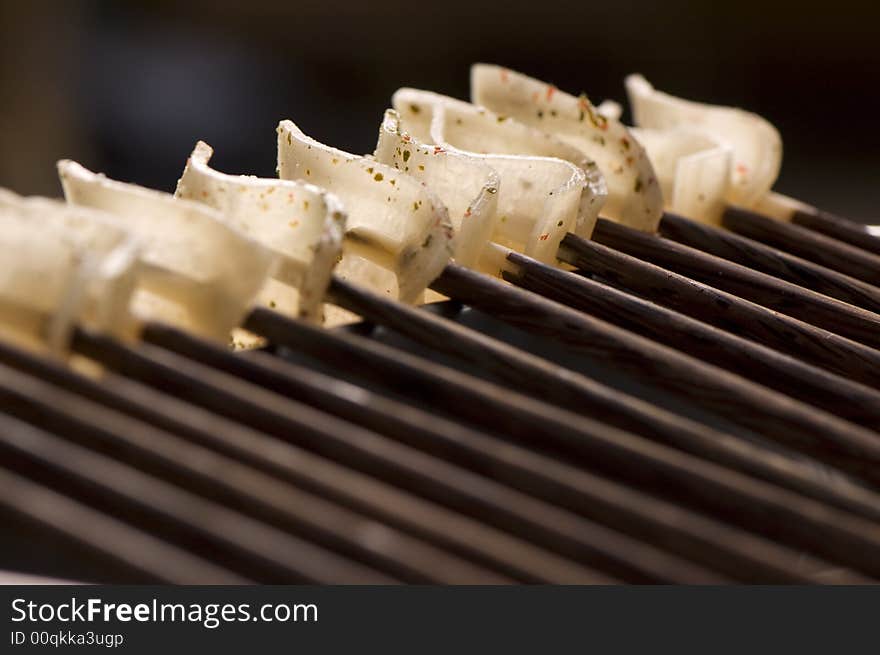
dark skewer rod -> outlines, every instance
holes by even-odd
[[[148,327],[150,341],[286,397],[296,399],[390,437],[418,450],[453,463],[585,517],[584,507],[591,507],[597,502],[594,496],[580,493],[577,483],[566,491],[579,499],[574,503],[559,502],[568,480],[574,479],[585,489],[591,489],[591,476],[525,450],[521,450],[502,440],[479,432],[436,415],[264,353],[255,353],[241,357],[172,328]],[[594,524],[589,544],[581,542],[575,554],[582,558],[589,546],[593,552],[587,563],[625,580],[704,580],[718,576],[694,564]],[[566,519],[551,507],[544,511],[542,521],[554,521],[560,530],[571,532],[584,523],[581,517]],[[505,510],[490,502],[484,509],[496,519],[505,516]],[[517,506],[520,513],[528,515],[535,504],[526,499]],[[461,498],[470,513],[478,509],[479,500]],[[473,542],[467,531],[460,528],[462,541]],[[623,515],[627,509],[616,504],[613,511]],[[509,523],[510,530],[518,529],[517,520]]]
[[[255,353],[251,359],[237,358],[215,347],[187,338],[188,344],[180,344],[181,348],[192,354],[197,353],[200,359],[208,359],[235,374],[240,374],[249,380],[287,396],[298,396],[303,394],[303,376],[311,377],[303,367],[293,365],[262,353]],[[788,498],[779,502],[787,506],[792,513],[786,521],[811,521],[810,515],[826,513],[834,514],[830,507],[818,504],[811,500],[805,500],[796,494],[782,493]],[[761,494],[767,490],[771,496],[776,495],[777,489],[759,482],[754,488],[752,496],[740,486],[735,493],[744,493],[740,500],[732,500],[730,504],[755,503],[760,504],[767,500],[755,501],[755,494]],[[859,520],[859,524],[865,529],[875,534],[878,550],[880,550],[880,523]],[[493,462],[490,469],[497,475],[504,476],[508,467],[502,462],[500,466]],[[523,474],[515,471],[510,481],[520,487],[523,483]],[[824,538],[833,538],[834,528],[829,529],[829,523],[820,528],[824,533]],[[584,498],[580,508],[582,512],[590,504],[596,504],[596,499]],[[397,434],[404,439],[408,438],[404,431],[409,427],[401,422]],[[490,441],[488,437],[474,435],[479,441],[471,446]],[[844,517],[842,523],[848,523],[847,514],[840,514],[838,518]],[[443,448],[449,450],[450,439],[446,439]],[[808,546],[794,539],[790,544]],[[335,380],[328,379],[325,384],[327,389]],[[828,522],[834,523],[834,518],[829,517]],[[569,477],[575,472],[571,472],[565,477]],[[310,395],[315,396],[313,388]],[[535,460],[534,456],[528,459]]]
[[[17,429],[0,431],[0,449],[5,465],[15,468],[16,472],[110,515],[152,533],[161,534],[164,539],[219,563],[224,567],[261,582],[378,584],[393,583],[393,579],[253,520],[246,516],[184,491],[130,467],[71,443],[60,437],[17,421]]]
[[[589,489],[591,476],[434,415],[261,352],[244,358],[173,329],[153,333],[154,343],[160,341],[178,352],[287,397],[295,398],[394,438],[413,447],[505,483],[541,499],[584,515],[581,508],[593,506],[594,498],[566,482],[572,478]],[[169,413],[180,418],[172,428],[277,475],[307,480],[306,487],[319,486],[318,492],[357,507],[374,500],[369,513],[391,517],[389,522],[427,537],[473,558],[475,547],[485,540],[486,528],[436,506],[265,435],[250,434],[250,430],[187,404],[179,409],[180,401],[112,374],[95,393],[106,397],[111,388],[129,389],[134,385],[163,415],[157,419],[166,424]],[[703,584],[720,580],[720,575],[595,523],[591,528],[592,562],[598,567],[627,581]],[[198,422],[209,420],[210,432],[187,425],[195,411]],[[157,415],[150,407],[125,405],[139,414]],[[579,502],[559,502],[563,488]],[[290,450],[296,458],[285,467],[282,452]],[[585,522],[580,517],[566,522],[565,531]],[[552,509],[545,518],[561,521],[565,519]],[[489,506],[485,510],[497,513],[497,507]],[[614,511],[623,513],[626,509],[615,506]],[[530,502],[519,507],[528,511]],[[256,446],[268,442],[261,450]],[[271,447],[271,453],[260,454]]]
[[[496,438],[472,433],[449,436],[417,437],[420,423],[431,421],[432,417],[414,409],[407,410],[398,403],[375,396],[355,407],[345,399],[352,396],[347,389],[339,389],[340,381],[314,373],[308,369],[263,353],[255,353],[246,357],[237,357],[222,349],[170,328],[163,329],[159,334],[148,327],[149,339],[155,343],[160,341],[176,351],[286,396],[317,403],[331,411],[356,412],[357,418],[384,427],[384,432],[392,432],[396,438],[423,449],[457,454],[456,460],[472,466],[474,451],[484,443],[491,459],[479,467],[519,487],[528,486],[528,468],[545,479],[542,488],[546,488],[546,480],[570,480],[574,477],[585,479],[587,487],[598,485],[594,480],[591,485],[587,474],[564,469],[568,467],[549,464],[547,458],[520,451]],[[876,521],[880,507],[880,497],[865,490],[864,498],[873,508],[873,522],[865,522],[880,536],[880,524]],[[788,500],[782,501],[795,511],[801,508],[803,516],[808,516],[818,506],[812,501],[807,501],[806,506],[801,505],[802,497],[789,494]],[[601,503],[595,495],[581,499],[580,504],[571,508],[582,512]],[[557,502],[571,495],[572,489],[565,491],[551,484],[549,497]],[[730,501],[732,505],[755,502],[754,496],[747,493],[744,498]],[[776,488],[758,484],[772,495]],[[622,513],[626,509],[617,506],[611,511]],[[402,419],[412,413],[412,422]],[[510,465],[511,458],[515,460],[513,471]],[[832,532],[826,531],[824,536],[829,537]]]
[[[38,379],[19,373],[15,378],[15,388],[11,390],[7,367],[0,367],[0,389],[4,401],[15,400],[12,410],[17,416],[79,445],[92,449],[191,492],[220,503],[226,507],[294,535],[404,581],[425,584],[496,584],[502,582],[498,576],[399,531],[262,473],[237,461],[177,437],[126,415],[97,404]],[[364,538],[370,534],[381,535],[381,539]]]
[[[768,520],[776,511],[791,512],[796,502],[791,493],[683,453],[618,430],[598,425],[590,419],[560,409],[549,413],[534,400],[510,390],[500,396],[491,384],[451,370],[428,372],[417,357],[400,353],[395,362],[382,356],[388,348],[353,335],[335,334],[286,319],[270,311],[260,315],[261,333],[279,344],[305,350],[317,357],[327,357],[334,351],[348,369],[399,388],[419,387],[434,404],[449,404],[472,420],[492,424],[498,433],[534,448],[554,453],[581,466],[602,472],[641,488],[701,506],[740,525],[750,525],[783,540],[800,539],[787,530],[797,531],[812,521],[804,517]],[[777,505],[771,498],[779,492],[789,497]],[[811,529],[801,537],[812,539],[816,532]],[[816,554],[828,544],[815,543]],[[821,515],[832,509],[823,505],[813,505],[823,508]],[[851,557],[845,549],[839,553],[843,557]],[[863,525],[875,525],[852,517]],[[780,523],[788,526],[780,531]]]
[[[474,330],[414,308],[402,305],[335,278],[330,284],[329,297],[369,321],[393,329],[427,347],[442,351],[474,364],[491,373],[493,378],[552,403],[587,416],[601,416],[604,422],[680,449],[874,520],[880,520],[880,498],[856,485],[831,483],[826,475],[794,459],[708,427],[621,392]],[[629,302],[644,302],[603,286],[596,293],[600,299],[603,293],[624,296],[612,313],[626,315]],[[848,399],[874,400],[876,391],[845,381],[843,388],[858,393]],[[662,326],[674,329],[676,322],[665,317],[666,310],[658,309]],[[706,340],[710,349],[726,342],[727,332],[718,338]],[[518,255],[513,263],[535,261]],[[763,348],[772,355],[770,361],[776,361],[782,356]],[[832,387],[831,396],[835,397],[837,387]],[[541,265],[541,270],[558,271]],[[195,356],[191,350],[186,350],[187,356]],[[737,343],[743,341],[730,336]]]
[[[876,313],[880,314],[880,288],[826,267],[721,228],[701,223],[673,214],[665,213],[661,221],[659,230],[661,235],[687,245],[798,285]]]
[[[249,584],[248,580],[148,534],[60,494],[45,486],[37,484],[10,470],[0,467],[0,512],[8,517],[10,512],[22,520],[54,534],[53,544],[55,548],[71,546],[92,553],[102,564],[102,575],[107,568],[114,572],[125,571],[125,580],[113,579],[104,581],[149,584],[219,584],[232,585]],[[0,431],[18,429],[23,426],[0,414]]]
[[[403,487],[434,502],[474,516],[508,533],[502,544],[511,554],[507,558],[508,567],[517,567],[519,579],[535,582],[574,584],[576,580],[595,581],[600,575],[589,567],[560,554],[562,550],[573,553],[574,543],[580,539],[580,556],[588,555],[589,529],[569,512],[556,509],[447,463],[297,402],[151,345],[143,344],[135,351],[103,337],[81,335],[77,339],[88,354],[109,367],[137,380],[198,404],[235,421],[241,422],[395,485]]]
[[[867,230],[865,225],[819,210],[796,210],[790,219],[793,224],[813,230],[880,256],[880,238],[872,234]]]
[[[596,242],[766,307],[874,348],[880,347],[880,315],[865,310],[774,277],[662,237],[647,233],[601,218],[597,223],[592,238]]]
[[[341,382],[316,374],[308,369],[262,353],[255,353],[247,358],[235,356],[221,349],[170,329],[161,336],[164,342],[176,341],[175,349],[206,363],[217,366],[235,375],[286,396],[298,398],[305,396],[323,406],[329,406],[333,409],[352,412],[351,403],[346,403],[347,389],[338,390],[333,388]],[[427,439],[411,436],[419,421],[394,420],[381,415],[372,421],[385,423],[385,431],[393,432],[397,438],[427,450],[443,451],[448,456],[455,452],[454,459],[472,467],[475,450],[483,444],[487,448],[477,456],[484,459],[487,451],[491,459],[478,466],[491,472],[494,476],[506,479],[519,488],[528,483],[529,469],[545,478],[542,487],[555,476],[557,480],[584,478],[589,482],[589,475],[572,470],[559,474],[568,467],[550,464],[548,459],[503,443],[500,439],[477,434],[454,435],[446,438],[438,436]],[[398,415],[394,410],[413,415],[413,419],[431,420],[431,415],[422,415],[420,410],[407,410],[395,403],[374,397],[353,410],[370,421],[369,413],[364,411],[364,407],[382,403],[388,406],[388,414]],[[558,484],[549,486],[550,497],[557,501],[571,495],[571,489],[564,493]],[[788,493],[787,506],[796,514],[804,498]],[[598,503],[595,497],[584,496],[576,510],[582,512]],[[807,517],[820,505],[808,500],[802,514]],[[745,494],[743,498],[731,502],[737,504],[755,502],[754,495]],[[865,522],[877,535],[880,549],[880,524]],[[756,493],[765,488],[773,495],[777,489],[761,484],[757,485]],[[512,458],[517,459],[513,472],[509,463]],[[879,501],[876,495],[870,494],[875,504]],[[613,511],[622,512],[623,508],[616,507]],[[825,507],[824,512],[831,512],[831,508]],[[826,531],[825,536],[830,538],[831,532]]]
[[[629,435],[556,410],[530,398],[517,396],[495,386],[360,338],[337,334],[290,320],[267,310],[257,310],[250,315],[248,328],[290,348],[302,344],[313,355],[342,363],[349,369],[393,379],[398,384],[410,386],[426,372],[424,391],[441,405],[452,401],[458,411],[479,417],[504,433],[535,444],[566,444],[586,461],[594,461],[629,474],[629,478],[641,482],[648,476],[662,487],[676,488],[675,479],[688,488],[685,493],[695,493],[686,476],[651,467],[649,453],[642,456],[624,446],[630,442]],[[337,458],[356,451],[361,462],[348,455],[354,467],[379,469],[378,474],[399,484],[412,477],[384,456],[384,465],[375,444],[355,433],[346,443],[332,432],[310,440],[298,423],[301,414],[313,410],[222,373],[144,345],[136,353],[128,349],[114,353],[112,340],[79,334],[80,348],[101,357],[112,367],[235,420],[246,420],[255,428],[288,440],[295,439]],[[618,483],[605,481],[604,489],[629,510],[621,516],[607,511],[611,526],[624,531],[633,512],[641,516],[640,528],[647,531],[646,538],[700,563],[739,580],[801,579],[811,576],[795,564],[793,551],[770,541],[643,494]],[[679,468],[685,455],[676,452],[664,469]],[[544,550],[537,564],[549,567],[554,556]],[[692,484],[705,493],[704,483],[693,480]],[[595,446],[605,451],[608,457],[598,457]],[[594,429],[600,439],[586,440]],[[423,486],[418,492],[427,494],[431,489]],[[344,346],[361,344],[364,350]],[[657,447],[647,441],[642,447]],[[713,475],[710,486],[719,478]],[[143,368],[152,363],[152,371]]]
[[[796,450],[819,454],[822,461],[874,483],[880,482],[880,435],[826,413],[719,368],[560,304],[455,265],[450,265],[431,287],[439,292],[483,310],[506,322],[560,341],[568,347],[659,385],[666,391],[698,402],[735,422]],[[587,242],[597,248],[608,249],[598,244]]]
[[[874,285],[880,285],[880,256],[804,227],[784,222],[738,207],[728,207],[722,217],[722,225],[739,234],[765,243]]]
[[[56,383],[67,382],[81,395],[128,413],[200,444],[236,458],[270,474],[298,485],[414,534],[488,567],[517,572],[516,566],[506,562],[523,556],[511,539],[493,529],[338,464],[169,396],[120,376],[107,372],[99,383],[70,376],[69,371],[42,367],[42,371]],[[608,555],[629,572],[625,579],[644,581],[704,581],[713,577],[709,572],[643,545],[609,533],[607,541]],[[344,396],[345,389],[339,389],[340,381],[333,378],[334,390],[350,401],[356,396]],[[481,438],[477,433],[465,430],[464,438]],[[245,361],[221,349],[233,362]],[[432,415],[428,416],[442,428],[450,428]],[[533,576],[525,575],[525,580],[534,580]]]
[[[857,383],[836,374],[643,299],[581,276],[544,265],[530,258],[515,254],[507,258],[519,268],[519,274],[505,273],[504,278],[521,287],[589,314],[718,366],[836,415],[874,430],[880,427],[880,390]]]
[[[560,259],[611,284],[714,326],[760,343],[875,388],[880,387],[880,351],[780,313],[595,242],[569,234],[563,239],[559,252]]]
[[[510,557],[517,558],[516,543],[512,549],[509,538],[489,527],[287,443],[228,420],[121,376],[105,372],[99,382],[81,376],[67,368],[0,344],[0,358],[3,362],[95,401],[239,460],[275,476],[395,526],[487,567],[517,573],[516,567],[506,563]],[[719,577],[700,567],[619,535],[606,534],[597,526],[595,539],[605,536],[609,556],[620,570],[626,569],[625,581],[704,583]],[[431,423],[436,430],[470,444],[486,437],[434,416],[420,414],[417,421],[405,423],[414,435]],[[359,398],[363,398],[365,414],[378,413],[377,423],[390,420],[381,406],[374,410],[375,399],[368,394],[348,395],[343,382],[328,378],[330,391],[357,408]],[[218,350],[229,362],[240,363],[247,361],[176,331],[170,331],[181,336],[180,344],[199,343],[211,351]],[[392,402],[394,411],[402,417],[411,411],[406,405]],[[308,369],[301,369],[306,381],[315,375]],[[495,472],[498,462],[489,462],[489,470]],[[544,498],[554,500],[551,492]]]

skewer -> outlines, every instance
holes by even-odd
[[[492,386],[464,375],[447,369],[429,373],[416,357],[399,353],[393,362],[382,356],[389,349],[354,336],[328,333],[305,325],[287,326],[285,319],[264,316],[266,329],[271,331],[279,344],[290,345],[323,359],[331,351],[343,356],[347,369],[371,379],[381,380],[397,389],[416,388],[431,398],[432,405],[455,405],[457,413],[484,424],[491,422],[498,433],[554,455],[662,494],[670,494],[687,503],[701,504],[737,523],[773,533],[779,522],[757,528],[767,517],[769,498],[776,492],[788,493],[687,455],[610,428],[603,430],[590,419],[559,410],[549,414],[535,407],[535,401],[514,392],[507,392],[508,399],[499,398]],[[730,505],[715,502],[728,495],[748,494],[749,500],[731,501]],[[437,373],[445,380],[457,380],[456,384],[446,386],[435,379]],[[745,514],[727,513],[731,507],[740,508]],[[761,517],[751,512],[762,505]],[[796,501],[790,498],[785,504],[790,509]],[[793,535],[774,534],[782,540]],[[784,520],[792,525],[798,521]],[[760,492],[753,485],[762,487]]]
[[[797,359],[609,286],[569,272],[538,265],[531,259],[512,254],[510,258],[520,271],[519,275],[505,273],[505,279],[519,286],[686,353],[701,360],[718,366],[870,429],[880,428],[880,391],[851,381],[844,377],[805,363]]]
[[[86,553],[102,571],[114,576],[109,580],[133,583],[194,584],[247,584],[249,580],[222,568],[60,494],[43,485],[37,484],[4,467],[0,467],[0,511],[5,516],[4,525],[8,528],[11,515],[52,535],[53,547],[71,549],[81,557]],[[23,426],[8,417],[0,415],[0,431],[16,430]]]
[[[559,253],[562,260],[582,270],[697,319],[752,340],[873,387],[880,387],[880,351],[719,290],[595,242],[568,234]]]
[[[333,280],[329,291],[330,297],[373,323],[386,326],[427,347],[449,353],[473,364],[496,379],[547,401],[588,416],[602,416],[603,422],[647,437],[860,514],[867,508],[862,504],[834,497],[838,492],[828,486],[826,475],[816,475],[815,470],[748,442],[722,433],[610,388],[579,374],[551,364],[547,361],[475,331],[412,308],[404,307],[339,280]],[[847,400],[846,407],[865,407],[853,399],[873,401],[877,392],[840,379],[844,389],[856,395],[840,399]],[[547,275],[546,267],[518,255],[513,261],[527,274],[532,270]],[[658,325],[676,327],[675,317],[667,317],[661,310]],[[602,285],[590,296],[597,299],[603,294],[623,295]],[[620,303],[610,313],[625,315],[626,304]],[[718,338],[739,344],[742,340],[719,333]],[[762,349],[772,354],[771,361],[783,357],[768,349]],[[832,384],[828,393],[835,397],[837,387]],[[623,302],[641,302],[624,295]],[[880,518],[871,508],[866,516]],[[696,331],[693,337],[700,339],[703,333]],[[794,369],[809,368],[799,363]],[[835,377],[818,370],[820,374]]]
[[[562,342],[571,349],[605,361],[635,375],[650,378],[671,393],[700,402],[725,417],[787,447],[816,455],[821,460],[861,478],[875,482],[880,479],[876,465],[867,463],[880,457],[880,437],[876,434],[723,370],[574,310],[521,289],[506,287],[502,282],[490,279],[457,266],[449,266],[432,286],[439,292],[481,309],[508,323]],[[584,242],[598,248],[608,249],[591,242]]]
[[[534,569],[519,562],[533,560],[534,549],[481,524],[328,460],[174,398],[121,376],[105,371],[100,383],[79,375],[69,369],[0,343],[0,361],[102,404],[246,463],[265,472],[418,536],[461,556],[525,581],[540,581]],[[644,581],[706,581],[710,575],[694,566],[640,544],[628,544],[619,537],[609,539],[609,554],[629,567],[624,579]],[[480,439],[477,433],[427,414],[435,425],[434,430],[448,429],[452,435],[464,431],[463,439]],[[339,380],[330,380],[332,389],[344,399],[352,398],[338,389]],[[380,423],[391,418],[373,409]],[[393,410],[406,415],[406,406],[394,405]],[[374,405],[372,401],[365,406],[369,414]],[[407,426],[416,430],[425,429],[411,423]],[[229,355],[230,361],[239,362],[240,358]]]
[[[874,348],[880,347],[880,316],[815,292],[667,239],[644,233],[604,219],[598,219],[592,239],[601,244],[742,298]]]
[[[156,199],[157,201],[159,200],[157,199]]]
[[[502,567],[523,576],[503,553],[517,550],[511,540],[469,520],[297,448],[253,431],[116,375],[106,374],[99,385],[64,368],[0,345],[0,357],[4,362],[96,401],[252,465],[307,489],[367,513],[472,559],[484,559],[487,566]],[[593,541],[605,551],[597,549],[594,558],[604,557],[606,568],[613,565],[625,579],[632,581],[709,581],[711,575],[695,566],[594,525]],[[337,404],[349,402],[350,409],[345,416],[354,419],[362,415],[372,416],[377,425],[394,421],[394,415],[406,415],[410,410],[404,405],[392,402],[390,407],[383,406],[381,398],[365,398],[358,403],[348,389],[339,389],[343,382],[328,379],[324,386],[329,390],[322,395],[320,387],[311,393],[331,400],[322,404],[332,406],[331,393],[337,396]],[[418,441],[438,444],[455,439],[481,439],[472,430],[453,424],[446,426],[448,435],[421,426],[442,421],[429,414],[418,413],[418,417],[404,422],[406,429],[428,433]],[[179,346],[199,347],[222,362],[247,365],[248,361],[172,330]],[[315,375],[307,369],[303,369],[305,388]],[[363,425],[370,426],[370,421],[359,421]],[[548,519],[555,515],[551,509]]]
[[[136,523],[141,529],[162,534],[165,539],[211,560],[220,562],[223,567],[258,581],[270,582],[357,583],[388,584],[395,580],[371,569],[354,563],[209,501],[197,497],[130,467],[71,443],[62,438],[16,421],[14,429],[0,431],[0,448],[7,466],[14,466],[18,473],[121,520]]]
[[[610,197],[608,213],[610,217],[628,226],[653,233],[656,226],[645,220],[640,225],[635,216],[619,216],[622,203],[644,199],[658,180],[666,193],[666,205],[711,223],[722,219],[730,228],[740,211],[724,205],[759,206],[762,211],[788,219],[799,210],[799,221],[807,220],[818,212],[798,201],[769,192],[780,168],[782,148],[778,131],[765,119],[745,111],[684,100],[655,90],[643,77],[634,74],[625,79],[635,121],[640,127],[634,134],[656,164],[655,170],[643,170],[633,184],[632,171],[645,152],[630,152],[628,139],[606,139],[600,130],[620,129],[619,112],[599,117],[584,97],[579,116],[574,98],[541,81],[499,67],[477,64],[471,68],[472,97],[481,105],[536,126],[587,152],[598,162],[612,191],[616,189],[617,198]],[[786,250],[873,283],[880,278],[880,260],[875,255],[812,232],[812,236],[796,225],[747,212],[766,234],[785,235]],[[819,216],[812,221],[839,226],[846,223]],[[850,229],[847,234],[865,239],[864,229]]]
[[[340,381],[323,375],[305,367],[261,353],[254,353],[247,357],[232,356],[220,349],[171,328],[151,326],[148,336],[149,341],[269,389],[285,396],[307,401],[312,405],[378,430],[410,445],[442,456],[450,452],[451,444],[470,443],[492,443],[493,437],[477,433],[420,410],[368,392],[360,391],[363,395],[358,402],[352,400],[353,390],[339,389]],[[880,498],[863,488],[848,487],[860,501],[850,505],[852,512],[862,513],[874,520],[880,519]],[[478,466],[496,475],[505,470],[504,462],[490,461]],[[755,458],[773,459],[773,453],[756,448],[754,452]],[[796,478],[800,472],[796,463],[784,457],[785,463]],[[515,474],[508,480],[520,487],[521,482]],[[468,459],[461,464],[473,468],[472,461]],[[429,428],[423,426],[429,421],[439,423]],[[492,339],[486,339],[482,342],[492,348]],[[824,484],[827,493],[835,486]],[[429,338],[440,337],[441,333],[434,332]],[[510,448],[499,443],[496,448]]]
[[[703,251],[743,265],[859,307],[875,313],[880,313],[880,288],[759,242],[720,228],[695,221],[670,213],[665,213],[660,224],[660,232],[663,236]]]
[[[6,401],[16,403],[10,410],[20,417],[78,444],[108,455],[205,498],[210,498],[246,515],[402,580],[417,583],[451,584],[468,582],[499,583],[503,578],[448,554],[444,551],[291,485],[279,481],[231,459],[82,398],[24,374],[17,375],[15,390],[9,388],[8,369],[0,368],[0,380]]]
[[[642,517],[641,530],[657,531],[650,535],[656,541],[658,532],[663,535],[663,541],[679,553],[739,579],[757,579],[802,577],[800,570],[793,572],[789,558],[777,550],[781,547],[749,534],[641,494],[619,484],[605,481],[606,485],[629,510],[625,513],[608,513],[608,519],[625,525],[634,511]],[[113,365],[181,397],[189,396],[203,406],[232,418],[245,414],[254,427],[285,439],[305,440],[302,429],[296,425],[297,416],[308,409],[247,384],[226,375],[157,351],[154,347],[143,346],[138,352],[118,353],[131,361],[117,360]],[[493,413],[493,405],[500,401],[507,410],[513,405],[501,400],[500,389],[495,388],[488,397],[490,404],[479,394],[479,405],[471,401],[473,411],[505,424],[514,423],[530,438],[533,434],[543,441],[551,433],[555,440],[570,440],[574,433],[583,433],[585,424],[594,425],[587,419],[567,420],[563,427],[540,411],[512,417],[499,417]],[[361,370],[361,363],[351,349],[340,350],[339,335],[277,317],[280,322],[273,324],[287,335],[280,343],[293,343],[293,338],[287,324],[293,323],[315,337],[319,343],[331,335],[330,350],[312,343],[307,345],[317,357],[329,351],[353,369]],[[336,457],[353,448],[370,450],[370,457],[375,461],[376,446],[357,438],[347,440],[343,450],[338,447],[347,435],[331,433],[310,446],[334,451]],[[418,375],[421,368],[413,369],[408,363],[411,359],[398,353],[391,358],[371,362],[373,372],[382,369],[381,364],[389,365],[397,378],[406,373]],[[446,386],[445,392],[456,394],[456,401],[460,403],[462,396],[471,396],[489,383],[477,381],[466,387],[457,386],[457,382]],[[153,372],[132,370],[132,357],[140,354],[139,361],[144,364],[146,351],[155,366]],[[398,468],[385,463],[382,475],[398,484],[403,482]],[[516,405],[535,407],[536,401],[524,397],[516,399]],[[92,345],[111,346],[102,339],[87,338]],[[207,380],[213,380],[210,395],[204,391]],[[615,438],[607,441],[615,445],[622,434],[614,430]],[[197,378],[182,372],[183,368],[198,372]],[[633,457],[624,457],[625,468],[632,465]],[[378,344],[371,344],[368,353],[376,353]],[[437,500],[444,503],[445,495],[438,494]],[[431,488],[421,488],[420,493],[429,493]],[[347,336],[341,343],[351,344]],[[642,472],[635,479],[645,478]],[[240,390],[233,395],[230,390]]]
[[[536,546],[520,546],[522,574],[531,570],[531,581],[562,582],[595,577],[579,564],[549,551],[573,553],[573,544],[580,540],[579,556],[586,557],[590,552],[588,526],[571,515],[528,498],[363,429],[319,412],[305,405],[270,393],[217,371],[152,346],[144,345],[136,351],[120,347],[106,339],[81,334],[78,339],[83,349],[102,363],[142,382],[159,387],[220,414],[342,463],[347,466],[405,488],[431,500],[475,516],[503,530],[512,531]]]
[[[864,225],[820,210],[807,211],[799,208],[792,214],[791,222],[795,224],[824,234],[831,237],[875,254],[880,255],[880,238],[870,233]]]
[[[736,233],[762,242],[858,279],[873,285],[880,285],[880,256],[868,251],[798,225],[775,220],[752,211],[736,207],[729,207],[723,214],[722,225]]]

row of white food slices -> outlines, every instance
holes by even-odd
[[[697,219],[716,223],[727,202],[781,213],[791,204],[770,192],[782,159],[778,132],[762,118],[744,111],[680,100],[654,90],[641,76],[631,76],[626,82],[638,128],[626,129],[613,102],[595,108],[584,95],[574,97],[550,85],[501,67],[480,64],[472,67],[472,104],[426,91],[400,89],[385,115],[374,155],[356,157],[306,137],[291,121],[282,121],[278,128],[278,180],[221,174],[208,166],[213,149],[199,141],[173,195],[107,179],[69,160],[58,163],[67,203],[0,192],[0,245],[7,254],[0,265],[0,329],[17,338],[63,354],[73,324],[80,323],[124,337],[134,335],[141,320],[160,319],[212,339],[227,340],[254,302],[312,321],[335,324],[351,317],[322,303],[332,274],[411,303],[424,300],[426,288],[450,260],[495,276],[506,267],[505,255],[512,249],[553,265],[560,240],[568,231],[589,238],[598,214],[645,231],[655,231],[664,207]],[[240,333],[232,342],[251,343]]]

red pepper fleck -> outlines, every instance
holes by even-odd
[[[539,239],[542,241],[544,241],[548,240],[550,235],[546,233],[541,235],[540,235]]]
[[[507,83],[509,80],[509,71],[506,69],[502,68],[500,71],[500,76],[502,84],[503,83]]]
[[[436,155],[445,152],[444,148],[440,146],[434,146],[434,150],[433,154]]]
[[[552,85],[548,85],[546,93],[546,99],[549,103],[550,102],[554,94],[557,90],[557,88],[556,87]]]
[[[746,165],[745,165],[741,163],[736,166],[736,170],[739,174],[744,176],[748,173],[748,169]]]

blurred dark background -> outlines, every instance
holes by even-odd
[[[334,3],[263,0],[194,2],[0,1],[0,184],[24,193],[59,194],[53,161],[68,156],[111,176],[171,191],[195,140],[202,138],[216,148],[215,165],[228,172],[274,176],[274,129],[279,119],[290,118],[318,139],[361,154],[372,150],[382,112],[398,86],[421,86],[466,99],[469,64],[478,60],[503,64],[554,83],[571,93],[586,91],[595,102],[608,98],[625,101],[621,79],[629,72],[642,72],[659,88],[690,98],[745,107],[768,117],[782,132],[786,153],[777,189],[857,220],[879,223],[880,139],[880,32],[876,4],[737,2],[591,2],[584,0],[541,0],[520,4],[504,2],[390,0]]]

